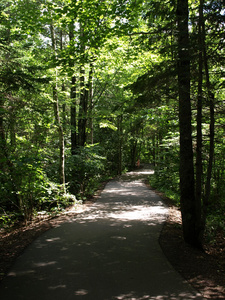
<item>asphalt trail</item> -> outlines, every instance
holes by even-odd
[[[96,203],[84,212],[57,227],[46,232],[33,242],[16,261],[9,273],[0,285],[0,300],[61,300],[78,299],[85,300],[136,299],[156,299],[161,300],[168,299],[173,300],[203,299],[172,267],[164,255],[158,243],[159,235],[169,210],[163,203],[160,197],[146,187],[141,179],[151,170],[143,170],[129,173],[120,179],[109,182]]]

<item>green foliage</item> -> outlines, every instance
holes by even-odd
[[[175,205],[179,206],[180,204],[179,182],[179,166],[175,164],[174,165],[170,164],[167,163],[169,162],[165,162],[159,166],[156,167],[153,175],[150,175],[149,180],[150,185],[154,188],[164,193],[166,197],[170,198],[174,203]]]
[[[10,212],[4,211],[1,207],[0,212],[0,229],[3,228],[8,228],[14,226],[21,218],[21,214],[14,211],[12,212]]]
[[[225,213],[224,215],[225,207],[225,201],[222,201],[224,202],[218,204],[216,207],[211,206],[208,212],[207,218],[206,220],[205,237],[207,242],[211,244],[214,244],[216,241],[216,237],[218,233],[225,237],[225,231],[224,233],[225,223]]]
[[[106,159],[105,167],[105,171],[112,174],[113,175],[117,173],[118,164],[117,166],[118,158],[118,148],[119,144],[118,131],[113,130],[108,127],[105,127],[101,128],[97,128],[96,131],[96,139],[100,140],[99,141],[99,144]]]
[[[81,199],[85,199],[88,195],[92,195],[97,188],[100,181],[104,178],[105,174],[106,158],[101,154],[102,150],[98,145],[89,145],[91,146],[81,147],[77,149],[77,153],[67,158],[66,165],[66,181],[68,182],[68,186],[70,191],[75,194],[80,194]]]
[[[19,209],[25,220],[31,220],[33,213],[35,207],[38,207],[39,203],[38,203],[43,191],[43,186],[45,179],[43,172],[38,162],[32,158],[27,157],[23,157],[19,160],[13,161],[14,167],[12,174],[15,183],[16,189],[16,193],[18,201],[17,205],[19,205]]]
[[[42,196],[40,199],[40,206],[39,210],[50,211],[60,211],[68,206],[73,205],[80,203],[82,203],[82,201],[76,199],[75,195],[69,193],[65,191],[65,187],[61,185],[50,181],[46,181],[44,186],[43,187],[43,191]]]
[[[14,160],[11,166],[10,173],[5,172],[1,172],[0,180],[2,184],[0,192],[1,201],[0,222],[0,226],[12,225],[17,221],[21,219],[25,220],[26,222],[31,220],[35,212],[42,210],[49,211],[59,211],[70,205],[80,203],[75,196],[67,192],[63,186],[50,181],[43,170],[40,163],[37,159],[30,157],[23,157],[19,160]]]

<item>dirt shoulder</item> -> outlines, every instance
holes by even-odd
[[[204,252],[191,247],[186,243],[184,241],[182,233],[181,218],[181,213],[177,207],[173,206],[170,200],[160,195],[169,207],[169,216],[162,229],[159,241],[161,247],[164,253],[174,268],[196,289],[203,295],[205,299],[225,299],[225,251],[224,253],[225,242],[224,237],[218,235],[216,242],[213,246],[208,244],[204,244]]]
[[[225,242],[222,237],[218,239],[218,245],[211,249],[209,245],[205,245],[205,253],[192,248],[185,243],[182,237],[181,219],[181,215],[179,210],[170,203],[169,199],[163,199],[169,206],[169,216],[162,229],[159,241],[163,251],[174,268],[194,287],[207,299],[225,299],[225,273],[224,269],[225,263],[225,252],[220,250],[225,246]],[[85,209],[94,202],[95,202],[101,190],[99,190],[96,196],[86,202],[83,206],[79,206],[76,210],[72,209],[68,209],[66,213],[60,216],[53,218],[37,219],[27,226],[21,226],[9,232],[1,232],[0,241],[0,281],[2,280],[16,259],[33,240],[46,231],[69,219]]]

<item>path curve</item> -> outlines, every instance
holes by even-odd
[[[79,299],[83,300],[140,299],[174,300],[203,299],[172,267],[164,255],[158,243],[159,234],[168,214],[168,209],[154,192],[148,189],[142,180],[151,170],[145,169],[135,172],[131,172],[117,180],[113,180],[108,183],[97,202],[82,213],[55,228],[48,231],[35,240],[16,261],[8,275],[0,285],[0,299],[5,300],[62,300]]]

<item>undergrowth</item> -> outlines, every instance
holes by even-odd
[[[206,220],[205,229],[205,237],[206,243],[212,244],[216,244],[218,235],[221,237],[222,235],[225,239],[225,201],[222,199],[218,199],[218,197],[215,199],[212,194]],[[166,173],[165,170],[156,170],[154,174],[149,176],[149,182],[152,188],[156,189],[164,194],[168,198],[172,201],[175,206],[180,207],[179,179],[178,172],[177,174],[173,173]]]

